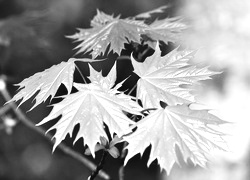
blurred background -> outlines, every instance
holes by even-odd
[[[20,82],[21,80],[62,61],[66,61],[76,53],[72,49],[76,46],[69,40],[64,37],[75,33],[77,27],[86,28],[90,27],[90,21],[96,13],[96,8],[108,14],[121,15],[125,17],[132,16],[165,5],[171,5],[162,16],[183,16],[184,20],[189,27],[179,44],[185,48],[199,49],[193,62],[203,65],[210,65],[212,70],[223,71],[222,74],[214,76],[213,80],[205,81],[199,89],[198,101],[212,109],[214,113],[223,119],[234,123],[233,127],[227,128],[231,135],[228,139],[228,145],[232,151],[228,153],[222,153],[217,155],[212,165],[206,170],[188,165],[174,166],[169,178],[160,172],[156,161],[147,169],[146,164],[148,151],[142,158],[135,156],[125,168],[125,179],[130,180],[142,179],[149,180],[249,180],[250,146],[249,142],[250,138],[250,104],[250,50],[250,1],[246,0],[237,1],[233,0],[208,1],[190,0],[108,0],[0,0],[0,73],[8,76],[8,90],[14,95],[16,88],[11,84]],[[2,113],[0,121],[0,180],[53,180],[57,179],[64,180],[81,180],[86,179],[90,172],[85,166],[57,149],[52,155],[52,145],[46,138],[29,129],[20,122],[8,121],[15,118],[11,113]],[[45,103],[26,114],[34,123],[38,123],[50,112]],[[108,172],[113,179],[118,179],[117,171],[120,163],[109,157],[104,170]],[[78,141],[73,148],[77,151],[82,152],[82,144]],[[20,107],[25,112],[31,107],[29,101]],[[1,111],[6,100],[0,97]],[[66,143],[72,147],[72,141],[68,137]],[[7,123],[15,123],[13,127]]]

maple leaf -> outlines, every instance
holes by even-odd
[[[21,99],[22,99],[19,105],[19,106],[30,98],[38,91],[34,99],[35,99],[35,103],[31,109],[32,109],[44,101],[51,96],[51,100],[54,97],[58,89],[61,84],[64,84],[67,89],[68,93],[70,93],[72,88],[73,82],[73,74],[75,69],[75,65],[74,63],[75,59],[70,59],[66,62],[61,62],[61,63],[57,65],[53,65],[53,66],[41,72],[37,73],[30,77],[25,79],[16,86],[19,86],[20,91],[8,102],[15,101],[17,101]]]
[[[162,41],[167,44],[169,43],[167,42],[174,42],[178,41],[181,37],[180,36],[181,32],[186,29],[186,26],[183,22],[182,24],[182,19],[179,17],[176,17],[172,18],[167,18],[159,20],[157,20],[152,23],[146,28],[143,30],[146,31],[142,34],[144,35],[147,37],[148,37],[146,42],[145,43],[149,45],[152,48],[154,48],[156,44],[157,41]]]
[[[53,149],[54,150],[59,143],[65,138],[68,133],[72,136],[73,129],[78,123],[80,127],[74,142],[81,138],[84,138],[84,144],[88,146],[94,158],[95,147],[97,143],[100,143],[100,137],[108,138],[104,128],[104,123],[106,124],[112,136],[115,132],[120,137],[125,133],[129,132],[129,125],[133,124],[135,123],[125,115],[123,111],[129,112],[133,114],[139,114],[139,110],[141,109],[137,103],[131,100],[129,96],[124,97],[125,95],[121,96],[117,95],[118,91],[113,91],[109,88],[113,86],[116,79],[116,71],[115,64],[107,77],[102,77],[101,73],[95,72],[93,68],[90,70],[91,74],[90,80],[94,81],[89,84],[84,84],[74,83],[74,86],[79,92],[67,95],[60,103],[54,104],[51,113],[38,124],[39,125],[43,124],[61,115],[62,115],[61,119],[53,126],[48,131],[56,128],[56,132],[54,136],[55,142]]]
[[[162,6],[160,7],[159,7],[153,10],[139,14],[134,17],[135,18],[141,18],[145,19],[150,18],[152,14],[165,12],[163,10],[169,7],[167,6]]]
[[[38,105],[45,101],[51,96],[51,100],[55,95],[57,91],[61,84],[64,84],[67,89],[68,93],[68,95],[71,91],[73,83],[73,74],[75,70],[75,61],[86,62],[91,62],[102,61],[100,60],[94,60],[86,58],[71,58],[66,62],[61,62],[61,63],[57,65],[53,65],[53,66],[41,72],[37,73],[30,77],[25,79],[21,82],[17,84],[16,85],[16,86],[20,86],[19,89],[20,91],[9,101],[7,103],[15,101],[21,100],[19,106],[36,94],[35,99],[34,97],[35,103],[31,108],[30,111]]]
[[[118,17],[109,16],[102,12],[97,11],[97,15],[91,23],[93,27],[89,29],[79,29],[79,32],[74,35],[68,37],[74,39],[78,42],[82,42],[74,49],[79,49],[77,53],[86,52],[92,51],[91,54],[94,59],[99,55],[104,54],[110,44],[110,47],[108,53],[112,51],[116,53],[120,54],[122,49],[124,48],[124,44],[130,41],[140,43],[140,39],[141,39],[140,35],[142,27],[146,25],[141,21],[132,20],[126,19],[119,19],[119,15]]]
[[[192,90],[191,87],[182,87],[183,85],[187,85],[191,86],[201,80],[211,79],[209,76],[214,75],[219,73],[211,71],[206,67],[202,68],[198,68],[195,66],[188,65],[187,61],[192,58],[195,52],[193,51],[180,51],[174,50],[165,56],[161,57],[161,53],[158,42],[155,49],[155,53],[151,56],[147,57],[143,63],[137,61],[131,56],[134,71],[140,78],[137,83],[137,98],[141,99],[144,108],[149,108],[160,107],[159,104],[160,101],[164,101],[169,105],[174,105],[178,104],[194,102],[195,100],[194,96],[189,92]]]
[[[142,39],[146,40],[145,44],[146,43],[152,47],[156,41],[161,40],[166,43],[173,42],[177,40],[180,33],[185,26],[185,25],[181,23],[179,18],[168,18],[160,20],[157,20],[151,24],[146,24],[141,20],[136,20],[137,16],[130,18],[120,19],[120,16],[115,17],[104,13],[98,10],[97,14],[91,22],[92,28],[87,29],[83,29],[79,28],[79,32],[67,37],[75,40],[75,41],[81,43],[74,49],[79,49],[77,53],[88,52],[95,58],[99,55],[105,54],[106,50],[108,54],[112,51],[115,53],[120,54],[123,48],[125,43],[135,42],[140,44]],[[154,11],[146,13],[138,16],[146,17],[155,12],[161,12],[164,7],[162,7]],[[110,48],[107,50],[108,46]]]
[[[142,155],[146,148],[151,145],[151,150],[148,162],[147,163],[148,167],[157,158],[159,165],[169,173],[174,163],[178,161],[177,155],[175,149],[176,144],[179,148],[186,163],[188,158],[189,158],[193,161],[195,165],[197,164],[203,167],[206,165],[210,151],[215,149],[224,150],[226,145],[222,137],[224,134],[218,131],[215,127],[226,122],[209,113],[208,110],[191,110],[188,105],[167,106],[165,109],[161,108],[154,111],[136,124],[137,128],[135,132],[122,138],[129,143],[127,147],[128,153],[125,159],[125,164],[135,155],[139,153]]]

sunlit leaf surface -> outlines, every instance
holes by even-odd
[[[134,69],[134,71],[140,78],[137,84],[137,97],[142,100],[143,106],[145,108],[159,107],[159,102],[162,101],[166,102],[169,105],[174,105],[178,104],[194,102],[195,100],[194,95],[189,92],[193,89],[190,86],[196,83],[201,80],[210,79],[210,76],[218,73],[211,71],[206,67],[200,68],[188,64],[188,60],[192,58],[195,52],[186,50],[182,51],[174,50],[165,56],[161,57],[161,52],[159,47],[157,43],[155,52],[152,56],[148,57],[143,63],[136,61],[132,56],[132,62]]]
[[[79,32],[67,37],[81,43],[75,48],[78,49],[78,53],[85,53],[90,52],[93,58],[95,58],[100,55],[104,55],[105,52],[109,52],[113,51],[115,53],[120,54],[125,45],[123,44],[132,42],[139,43],[143,40],[153,48],[156,41],[161,40],[167,43],[176,41],[179,37],[180,32],[187,27],[181,22],[180,18],[168,18],[160,20],[157,20],[150,24],[144,23],[144,20],[136,20],[137,15],[133,18],[127,18],[123,19],[106,14],[98,10],[96,15],[91,22],[92,28],[86,29],[82,29],[78,28]],[[148,17],[151,13],[158,12],[162,12],[163,7],[157,10],[143,14],[139,15],[139,17]]]
[[[31,109],[32,109],[41,103],[45,101],[50,95],[52,99],[53,98],[61,84],[64,84],[68,91],[68,93],[70,93],[72,88],[73,82],[73,75],[75,68],[74,60],[72,59],[68,60],[68,62],[61,62],[60,64],[52,66],[52,67],[41,72],[37,73],[30,77],[25,79],[16,86],[20,86],[20,91],[10,100],[12,101],[16,101],[21,100],[20,105],[29,99],[34,95],[36,94],[35,98],[35,103]]]
[[[135,123],[127,117],[123,111],[129,112],[133,114],[139,114],[140,106],[136,102],[132,101],[130,97],[118,92],[115,88],[111,89],[116,79],[116,67],[114,66],[107,77],[102,77],[101,73],[97,72],[91,67],[91,78],[92,83],[88,84],[84,84],[74,83],[74,87],[79,91],[68,95],[60,102],[53,105],[53,109],[49,115],[41,121],[38,125],[44,124],[61,115],[62,115],[61,119],[53,126],[48,131],[56,128],[56,132],[54,136],[55,140],[54,149],[66,136],[68,134],[72,135],[74,127],[79,123],[80,128],[75,139],[75,142],[82,137],[84,141],[84,144],[88,146],[92,155],[95,156],[95,147],[97,143],[100,143],[100,137],[104,137],[108,140],[108,137],[105,131],[104,124],[105,123],[109,129],[110,134],[113,135],[115,132],[119,137],[125,133],[129,133],[128,126]]]
[[[140,121],[136,125],[137,128],[134,133],[124,137],[124,140],[129,143],[127,147],[128,153],[125,160],[125,164],[135,155],[139,153],[142,155],[146,148],[151,145],[151,149],[149,159],[147,163],[148,167],[156,158],[161,168],[166,170],[169,173],[174,163],[178,161],[177,155],[175,149],[176,144],[179,148],[185,161],[189,158],[194,162],[192,163],[205,167],[209,155],[211,150],[215,149],[226,150],[226,145],[222,138],[224,134],[214,128],[212,128],[222,124],[226,122],[211,114],[209,114],[207,110],[192,110],[186,105],[179,105],[175,106],[168,106],[164,109],[160,109],[156,110]]]

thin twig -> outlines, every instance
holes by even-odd
[[[97,167],[97,166],[79,153],[73,150],[69,147],[64,144],[65,143],[60,143],[58,146],[59,150],[60,149],[66,154],[79,161],[92,171],[94,171]],[[27,118],[25,114],[19,109],[15,103],[11,102],[7,105],[11,107],[16,114],[20,121],[29,128],[42,135],[43,137],[45,133],[46,132],[43,128],[39,127],[36,127],[29,118]],[[5,90],[0,91],[2,95],[7,102],[11,100],[11,97],[7,89],[3,89]],[[108,174],[103,171],[100,171],[98,175],[102,178],[106,180],[109,180],[110,178]],[[48,134],[47,134],[46,138],[52,143],[51,139],[53,138],[52,135]]]
[[[108,154],[109,153],[105,150],[104,149],[102,156],[102,157],[99,164],[98,165],[95,170],[96,171],[93,171],[91,175],[88,179],[89,180],[94,180],[97,175],[98,175],[100,171],[104,166],[106,158]]]

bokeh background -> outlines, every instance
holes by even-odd
[[[233,0],[207,1],[193,0],[77,0],[0,0],[0,73],[8,77],[8,88],[12,96],[16,90],[12,85],[33,74],[51,66],[67,60],[76,53],[72,50],[75,44],[64,36],[76,33],[76,27],[89,28],[90,21],[96,13],[97,8],[107,13],[116,15],[120,14],[124,17],[132,16],[167,4],[172,6],[162,15],[168,17],[179,15],[183,17],[189,28],[184,34],[182,39],[179,43],[183,48],[199,49],[193,62],[204,65],[210,65],[212,70],[223,71],[220,75],[214,76],[212,80],[204,82],[198,90],[199,95],[198,101],[215,110],[213,112],[223,119],[234,123],[226,129],[231,134],[228,138],[228,145],[232,151],[225,153],[218,153],[212,165],[206,170],[189,165],[175,166],[169,177],[161,173],[156,161],[148,169],[146,163],[148,151],[141,159],[138,155],[130,161],[126,167],[125,180],[132,180],[142,179],[147,180],[250,180],[249,168],[250,158],[249,154],[250,126],[250,59],[250,13],[250,2],[246,0],[237,1]],[[58,150],[51,154],[52,144],[44,137],[31,130],[19,122],[12,128],[8,130],[4,124],[7,118],[15,118],[12,113],[1,114],[0,125],[0,180],[53,180],[57,179],[64,180],[78,180],[86,179],[90,172],[85,166]],[[50,112],[44,103],[26,115],[36,124]],[[109,157],[105,169],[114,179],[118,179],[117,172],[120,163]],[[79,152],[83,151],[81,142],[77,142],[73,148]],[[28,102],[21,106],[22,111],[27,111],[30,106]],[[66,142],[70,147],[73,141],[67,138]],[[6,102],[0,97],[1,107]]]

